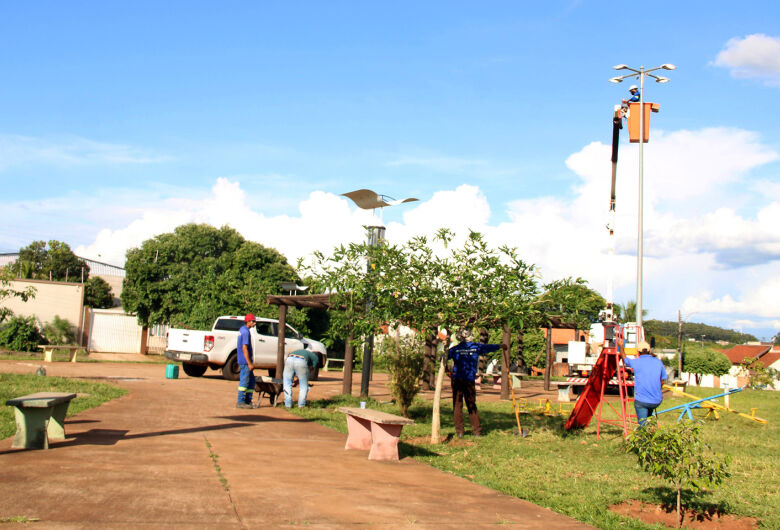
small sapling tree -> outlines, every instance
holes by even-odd
[[[408,408],[421,388],[420,380],[423,373],[424,359],[423,347],[424,343],[418,335],[394,338],[387,335],[382,342],[384,355],[390,373],[389,386],[391,393],[398,403],[403,417],[408,417]]]
[[[636,454],[640,465],[644,470],[671,483],[676,492],[676,509],[678,525],[682,526],[682,489],[688,487],[701,492],[708,486],[717,486],[730,476],[728,470],[729,456],[721,457],[712,454],[710,446],[700,439],[701,423],[686,421],[662,427],[658,426],[654,418],[645,427],[635,430],[626,441],[627,450]]]

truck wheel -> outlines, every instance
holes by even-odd
[[[240,376],[240,369],[237,360],[237,356],[234,351],[228,358],[222,369],[223,378],[227,380],[235,381],[239,380]]]
[[[182,363],[182,367],[185,374],[191,377],[199,377],[203,376],[206,371],[207,366],[203,365],[198,365],[186,363]]]
[[[270,369],[268,369],[268,371],[269,377],[274,378],[276,377],[276,369],[274,368]]]

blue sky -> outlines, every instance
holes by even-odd
[[[632,12],[624,2],[344,2],[264,2],[4,3],[0,9],[0,168],[6,211],[0,223],[0,251],[13,251],[35,239],[60,239],[92,258],[120,263],[127,248],[185,221],[231,224],[249,238],[280,249],[292,260],[359,235],[366,214],[338,195],[364,186],[395,197],[416,196],[421,202],[387,209],[388,236],[397,240],[441,226],[484,231],[494,242],[515,244],[526,259],[538,264],[546,280],[567,275],[583,276],[604,293],[611,112],[631,83],[609,84],[615,63],[651,67],[674,62],[668,85],[647,84],[645,99],[660,103],[645,152],[645,305],[651,318],[674,319],[679,308],[684,317],[770,337],[780,330],[780,121],[774,103],[780,94],[780,8],[776,2],[655,2]],[[637,151],[624,140],[619,157],[616,302],[634,298],[635,282]]]

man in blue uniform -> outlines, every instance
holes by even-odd
[[[253,348],[250,330],[256,323],[254,314],[247,314],[245,317],[245,325],[240,328],[237,340],[237,360],[240,371],[237,402],[236,408],[252,408],[252,399],[255,387],[255,381],[253,359]]]
[[[637,358],[626,357],[625,348],[621,348],[620,353],[625,365],[634,371],[634,404],[637,417],[640,428],[644,426],[648,418],[662,402],[662,384],[667,378],[666,370],[661,360],[652,355],[650,345],[643,340],[636,346],[639,353]]]
[[[475,381],[480,355],[495,351],[502,347],[496,344],[485,344],[472,342],[473,336],[469,330],[459,330],[455,336],[459,343],[448,350],[448,359],[454,360],[451,376],[454,412],[454,419],[456,434],[460,439],[464,434],[464,421],[462,408],[464,400],[468,411],[473,434],[476,438],[481,436],[481,425],[476,403],[476,394]]]
[[[631,95],[626,101],[630,103],[631,102],[640,102],[640,96],[639,89],[636,85],[632,85],[629,89],[629,91]]]

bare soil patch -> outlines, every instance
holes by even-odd
[[[646,503],[635,499],[624,503],[609,506],[610,510],[616,513],[638,519],[649,524],[662,524],[668,527],[677,528],[677,515],[674,506]],[[701,513],[683,510],[683,528],[725,529],[734,530],[752,530],[758,528],[758,522],[755,518],[747,517],[740,517],[733,515],[721,514],[714,510],[710,513]]]

